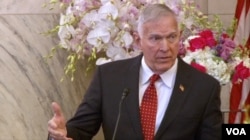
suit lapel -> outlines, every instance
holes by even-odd
[[[171,98],[163,119],[159,129],[157,133],[156,134],[155,139],[160,139],[161,135],[165,132],[165,130],[174,119],[178,112],[179,112],[183,105],[183,103],[188,95],[188,91],[192,84],[189,79],[192,77],[188,71],[189,70],[188,65],[189,64],[184,63],[183,60],[179,59],[177,72],[175,84]],[[128,114],[130,120],[133,126],[133,129],[137,137],[137,139],[143,139],[142,130],[140,122],[139,100],[138,94],[139,90],[138,84],[139,82],[139,73],[142,54],[134,59],[134,63],[128,67],[128,71],[127,72],[124,76],[124,87],[128,88],[129,90],[129,94],[124,101],[124,105],[126,106],[126,110]]]
[[[181,109],[185,100],[188,95],[188,92],[190,86],[191,88],[191,83],[189,79],[190,77],[191,79],[191,75],[188,74],[190,74],[187,70],[189,69],[185,67],[188,65],[186,64],[180,59],[179,59],[177,72],[175,84],[170,101],[161,124],[156,134],[155,139],[160,139],[160,137],[165,131],[165,130],[169,125],[175,118],[177,114]]]
[[[139,99],[138,95],[139,89],[138,85],[139,81],[139,73],[141,62],[142,55],[141,55],[137,57],[136,56],[134,63],[129,67],[127,73],[123,76],[125,76],[125,84],[124,86],[129,89],[129,94],[124,102],[124,103],[126,106],[126,110],[128,114],[130,120],[133,126],[133,130],[135,131],[137,138],[138,139],[143,139],[141,126],[140,122]]]

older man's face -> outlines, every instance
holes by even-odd
[[[162,16],[156,20],[147,22],[143,25],[143,29],[142,34],[141,36],[137,38],[137,42],[143,53],[145,58],[146,64],[150,67],[153,72],[160,74],[166,71],[172,67],[175,62],[176,58],[178,54],[179,46],[180,33],[178,29],[178,25],[176,19],[172,16]]]

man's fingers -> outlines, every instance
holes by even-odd
[[[64,116],[62,114],[62,112],[60,107],[55,101],[54,103],[53,101],[51,106],[55,116],[58,117]]]
[[[54,129],[58,128],[57,127],[57,125],[54,120],[51,119],[48,123],[48,127]]]
[[[66,135],[63,133],[59,131],[55,130],[51,128],[48,128],[49,136],[52,138],[59,139],[57,140],[62,139],[66,139]]]

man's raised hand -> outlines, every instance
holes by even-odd
[[[51,106],[53,111],[54,115],[48,122],[48,130],[50,138],[52,138],[54,140],[73,140],[70,138],[65,137],[67,136],[66,122],[63,114],[59,105],[55,102],[53,102]]]

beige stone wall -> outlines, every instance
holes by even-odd
[[[200,7],[201,11],[205,14],[209,16],[210,18],[214,16],[212,15],[218,15],[221,19],[222,20],[224,25],[227,26],[229,26],[231,23],[232,19],[233,19],[236,6],[237,0],[194,0]]]
[[[91,74],[87,77],[84,77],[83,71],[78,71],[75,81],[71,83],[68,78],[61,83],[60,80],[63,75],[63,68],[67,60],[65,60],[67,53],[63,51],[59,51],[47,64],[42,57],[47,55],[52,47],[58,43],[58,38],[55,36],[46,36],[39,34],[47,31],[55,26],[59,20],[59,9],[51,11],[40,6],[49,0],[1,0],[0,5],[0,78],[0,111],[0,140],[42,140],[46,139],[47,133],[47,122],[52,115],[50,105],[52,101],[57,101],[63,108],[66,118],[71,117],[80,101],[85,90],[88,85]],[[229,24],[234,14],[236,0],[195,0],[199,4],[203,12],[210,16],[214,14],[219,14],[227,26]],[[228,109],[229,85],[223,87],[222,96],[222,109]],[[84,64],[81,64],[79,69],[84,70]],[[102,138],[95,138],[99,140]]]
[[[50,49],[58,43],[58,39],[57,36],[45,36],[41,34],[53,28],[59,22],[59,12],[41,8],[41,5],[47,0],[1,0],[0,3],[0,104],[0,140],[45,140],[47,136],[47,122],[52,116],[50,105],[52,101],[57,101],[63,108],[66,118],[69,118],[74,112],[81,99],[84,92],[88,84],[89,77],[85,78],[83,72],[79,71],[74,82],[72,82],[67,78],[62,83],[60,80],[64,74],[63,73],[63,69],[66,62],[66,52],[60,51],[56,54],[54,58],[49,60],[47,64],[43,57],[49,53]]]
[[[209,0],[208,5],[208,15],[210,16],[215,15],[213,14],[219,15],[219,16],[222,20],[225,26],[229,26],[230,25],[232,20],[234,17],[235,10],[236,6],[237,0]]]

